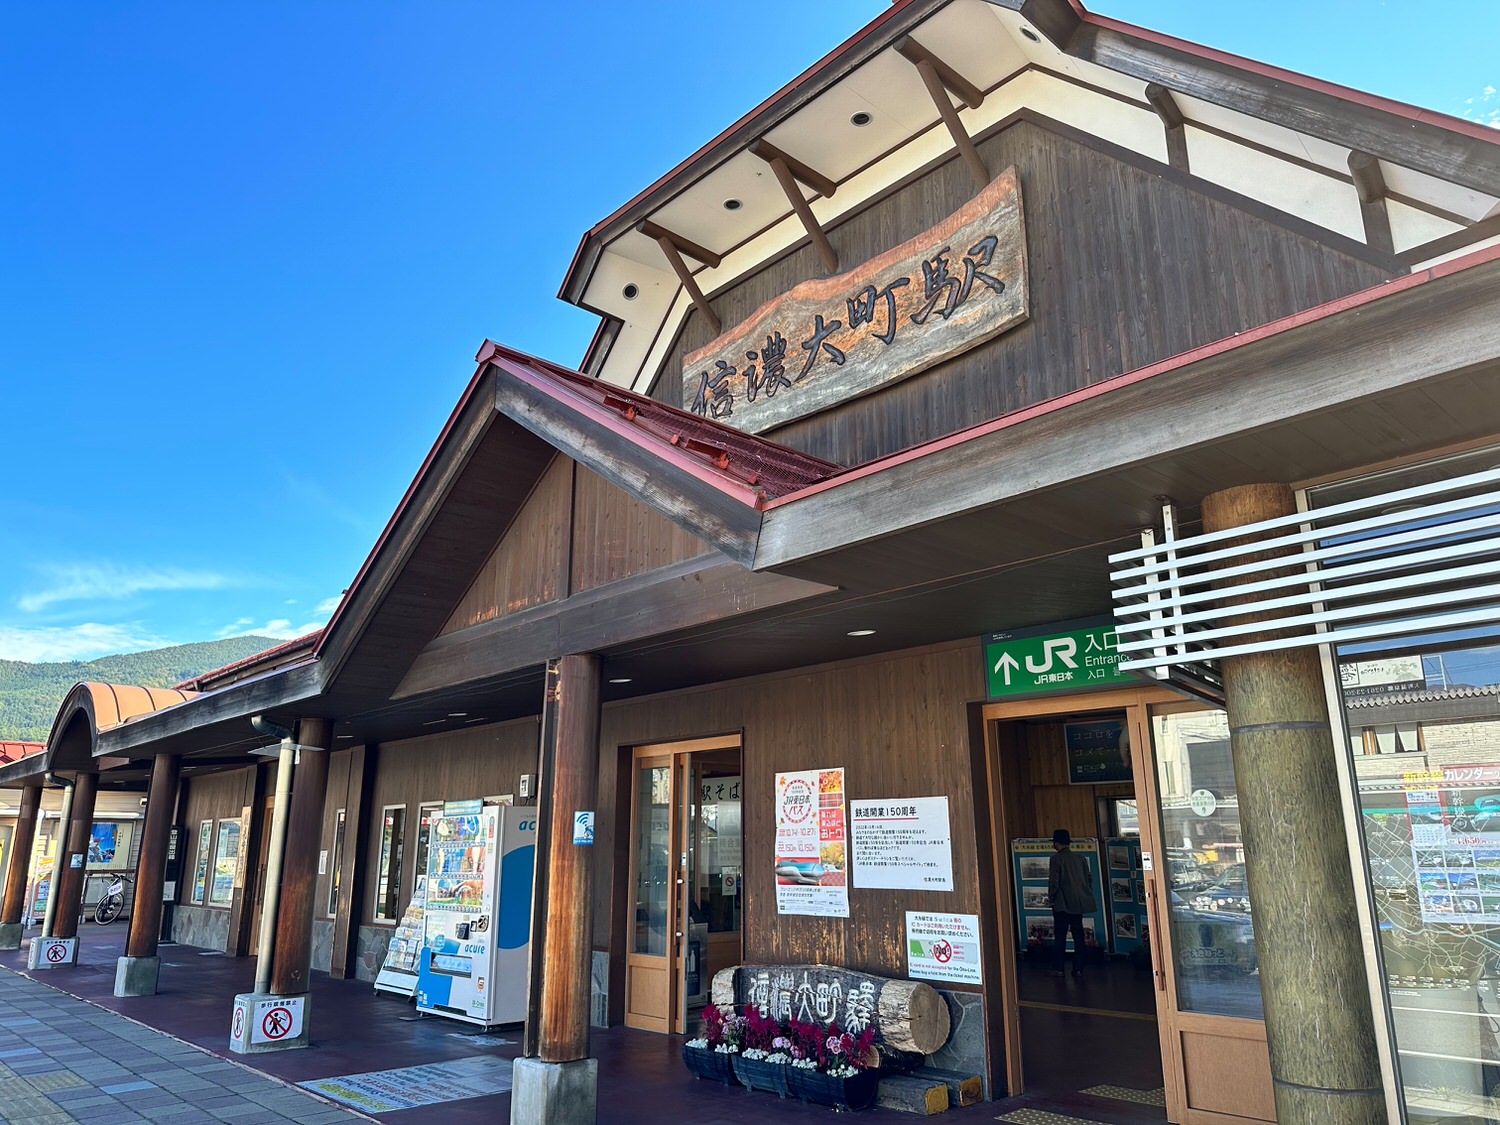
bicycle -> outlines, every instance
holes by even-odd
[[[103,926],[112,922],[122,913],[124,905],[124,889],[129,877],[122,873],[117,873],[112,876],[112,881],[96,905],[94,913],[95,922]]]

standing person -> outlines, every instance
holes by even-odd
[[[1071,850],[1071,836],[1067,829],[1059,828],[1052,834],[1054,853],[1049,862],[1049,902],[1054,916],[1054,952],[1051,976],[1063,976],[1067,936],[1070,931],[1074,938],[1075,958],[1073,976],[1082,976],[1082,955],[1084,948],[1083,915],[1094,913],[1097,908],[1093,893],[1091,872],[1087,858]]]

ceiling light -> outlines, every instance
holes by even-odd
[[[1040,40],[1035,32],[1023,26],[1020,30],[1021,35],[1032,42],[1039,44]]]
[[[851,115],[849,119],[851,124],[857,127],[864,127],[870,124],[873,118],[869,112],[865,111],[858,111]]]
[[[437,719],[425,722],[421,725],[425,726],[438,725],[446,722],[446,718]]]
[[[846,635],[850,637],[862,637],[874,635],[877,630],[871,629],[857,629],[849,631]]]
[[[611,678],[608,682],[612,684],[624,684],[632,682],[632,677],[617,677],[615,678]]]
[[[622,290],[622,296],[627,300],[635,300],[639,293],[638,286],[633,283],[629,283],[624,286]]]
[[[467,712],[451,712],[447,714],[449,718],[463,718],[467,716]]]
[[[737,198],[728,198],[723,201],[722,205],[725,210],[730,211],[736,211],[742,208],[743,202]]]
[[[341,740],[345,740],[352,739],[354,736],[351,734],[341,734],[336,737]]]

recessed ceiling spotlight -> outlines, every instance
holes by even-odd
[[[1040,40],[1036,33],[1027,27],[1021,27],[1020,32],[1023,37],[1034,43],[1040,43]]]
[[[627,300],[635,300],[639,293],[638,286],[633,283],[629,283],[624,286],[622,290],[623,297]]]
[[[848,632],[846,636],[853,637],[862,637],[874,635],[877,630],[871,629],[856,629]]]
[[[440,718],[428,721],[427,721],[422,724],[424,726],[438,725],[446,722],[447,718]]]
[[[354,736],[351,734],[341,734],[336,737],[341,740],[345,740],[352,739]]]
[[[728,198],[723,201],[722,205],[725,210],[730,211],[736,211],[742,208],[743,204],[741,200],[737,198]]]
[[[449,718],[463,718],[467,716],[467,712],[451,712],[447,714]]]
[[[870,124],[873,118],[869,112],[865,111],[856,111],[849,119],[851,124],[857,127],[864,127]]]
[[[608,682],[612,684],[626,684],[632,682],[632,677],[616,677],[609,679]]]

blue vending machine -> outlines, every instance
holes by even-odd
[[[536,844],[536,814],[534,809],[494,805],[446,812],[434,819],[430,829],[424,922],[425,935],[417,984],[418,1012],[447,1016],[486,1027],[524,1022],[526,1016],[530,928]]]

